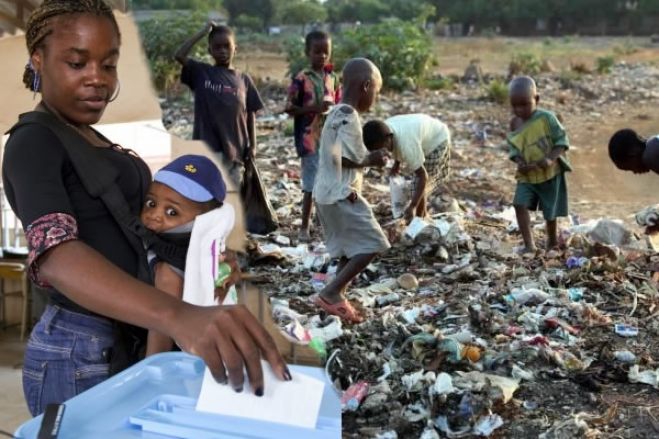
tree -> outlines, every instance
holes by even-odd
[[[129,0],[128,2],[131,9],[138,10],[169,10],[173,9],[196,10],[205,11],[214,10],[218,10],[222,8],[222,0]]]
[[[282,23],[289,24],[301,24],[303,29],[305,24],[313,22],[323,22],[327,17],[327,11],[322,5],[312,0],[297,0],[286,3],[278,11],[278,15]]]
[[[263,28],[268,28],[275,14],[275,4],[273,0],[224,0],[224,6],[229,15],[229,23],[234,26],[237,18],[242,15],[250,16],[260,18]]]
[[[358,21],[366,23],[373,23],[377,22],[381,19],[390,15],[390,8],[380,0],[329,0],[324,3],[327,9],[329,21],[333,23],[348,22],[353,22]]]

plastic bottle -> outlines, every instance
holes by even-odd
[[[614,354],[615,359],[621,362],[626,363],[635,363],[636,361],[636,356],[631,352],[627,350],[618,350],[620,351],[615,351]]]
[[[527,289],[523,288],[515,288],[504,298],[508,301],[519,305],[523,305],[529,303],[538,304],[544,302],[549,298],[549,294],[541,290],[534,288]]]
[[[401,296],[397,293],[392,293],[382,296],[380,296],[375,299],[378,306],[383,306],[397,302],[401,300]]]
[[[230,265],[224,262],[218,264],[217,273],[215,280],[215,287],[223,287],[225,282],[229,277],[231,275],[232,269]]]
[[[356,411],[357,409],[368,393],[369,385],[366,381],[358,381],[350,386],[349,388],[344,391],[340,401],[341,405],[342,411]]]
[[[310,340],[309,344],[309,348],[310,347],[324,360],[327,356],[326,345],[323,339],[319,337],[314,337]]]

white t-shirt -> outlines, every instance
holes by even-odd
[[[423,166],[426,157],[434,151],[439,146],[446,141],[450,141],[450,133],[447,125],[439,120],[424,114],[408,114],[394,116],[385,120],[385,122],[394,134],[394,159],[400,162],[408,168],[414,171]]]
[[[343,157],[355,163],[361,163],[366,159],[368,152],[363,142],[361,122],[357,111],[351,106],[344,104],[340,104],[333,107],[326,119],[321,135],[319,153],[319,164],[313,191],[313,198],[317,203],[328,205],[347,198],[353,190],[361,194],[361,186],[363,177],[361,168],[343,168],[341,163]]]

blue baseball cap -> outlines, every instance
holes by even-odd
[[[197,202],[206,202],[214,199],[221,203],[224,201],[226,194],[226,187],[220,171],[216,165],[208,157],[197,155],[184,155],[177,158],[158,171],[154,176],[154,181],[161,183],[169,187],[188,199]]]

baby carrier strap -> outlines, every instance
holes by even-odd
[[[92,148],[73,128],[64,124],[53,115],[43,112],[34,111],[21,115],[18,122],[11,128],[10,133],[15,132],[18,128],[34,124],[46,127],[59,139],[86,191],[92,198],[100,198],[120,227],[127,240],[138,257],[138,278],[152,285],[152,275],[147,262],[146,251],[142,240],[156,242],[158,238],[141,224],[138,217],[131,213],[127,202],[117,183],[119,172],[110,162],[94,152]],[[114,321],[115,342],[110,357],[110,374],[118,373],[141,359],[146,340],[146,330],[118,321]],[[166,253],[180,263],[181,251],[169,249]],[[168,248],[172,244],[160,243],[153,245]],[[185,262],[185,249],[182,258]]]
[[[138,256],[138,279],[151,283],[151,277],[146,260],[146,254],[140,238],[131,229],[135,228],[134,222],[138,219],[131,213],[127,202],[116,181],[119,176],[117,169],[108,161],[93,151],[88,143],[71,127],[64,124],[52,114],[36,111],[20,115],[18,123],[12,127],[11,132],[25,125],[36,124],[47,127],[59,139],[86,191],[92,198],[100,198],[116,221],[133,249]]]

